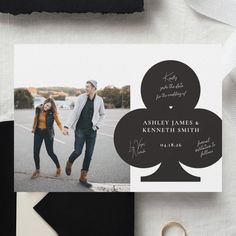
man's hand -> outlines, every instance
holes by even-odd
[[[68,128],[64,127],[62,131],[63,135],[69,135],[69,131]]]

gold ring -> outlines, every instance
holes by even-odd
[[[182,229],[183,233],[182,235],[185,236],[187,236],[187,233],[184,227],[180,223],[173,221],[172,221],[168,223],[162,228],[161,232],[161,236],[165,236],[167,230],[172,227],[177,227],[181,229]]]

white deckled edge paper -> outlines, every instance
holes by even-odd
[[[236,66],[236,30],[235,32],[231,34],[231,35],[227,40],[224,45],[223,50],[223,66],[224,76],[227,76]],[[235,81],[236,83],[236,79],[235,77]],[[235,14],[236,16],[236,11]]]
[[[199,13],[208,17],[225,23],[236,27],[236,0],[189,0],[185,0],[186,3],[194,10]]]
[[[6,68],[12,68],[8,65],[10,65],[9,56],[9,51],[7,45],[5,46],[7,47],[2,47],[5,49],[1,51],[0,64],[0,70],[2,71],[0,81],[0,122],[13,120],[14,105],[13,92],[13,80],[11,75],[13,74],[10,70],[6,70]]]
[[[223,63],[224,75],[225,75],[223,85],[223,111],[226,119],[230,120],[234,125],[235,128],[236,126],[236,32],[234,32],[228,39],[225,44],[224,47]]]

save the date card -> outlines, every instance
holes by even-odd
[[[14,136],[14,186],[16,192],[79,192],[88,191],[99,192],[103,191],[142,192],[222,192],[222,83],[221,46],[215,45],[148,45],[126,44],[107,45],[85,44],[81,45],[15,45],[14,97],[15,103]]]

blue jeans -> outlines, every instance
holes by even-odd
[[[71,154],[69,158],[69,162],[73,163],[81,154],[85,143],[86,143],[86,148],[85,153],[82,170],[88,171],[91,162],[92,156],[94,150],[97,132],[98,131],[86,131],[82,129],[76,129],[75,131],[75,135],[74,150]]]

